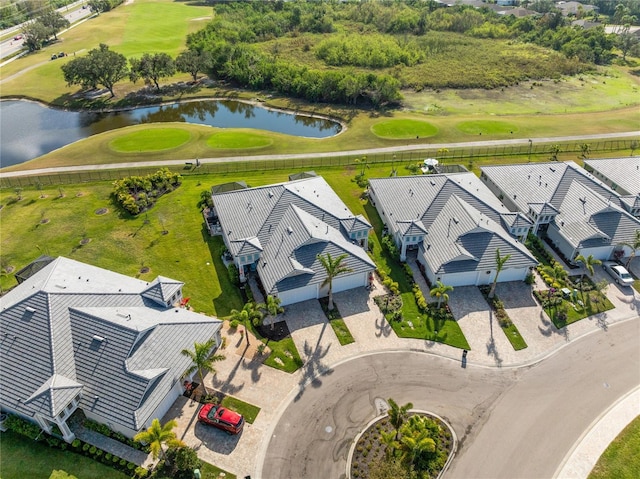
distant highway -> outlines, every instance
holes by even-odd
[[[0,31],[0,38],[10,35],[8,39],[0,43],[0,60],[11,56],[24,49],[24,39],[20,38],[16,40],[16,37],[22,37],[22,29],[25,23]],[[93,12],[88,8],[80,8],[84,1],[82,0],[56,10],[73,25],[83,19],[91,16]]]

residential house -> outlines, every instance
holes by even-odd
[[[370,179],[369,197],[400,251],[400,260],[406,260],[408,250],[417,250],[417,259],[424,266],[426,275],[431,283],[438,281],[454,286],[490,284],[494,279],[496,272],[496,250],[500,250],[501,255],[512,255],[499,277],[500,281],[523,280],[532,267],[537,266],[537,261],[521,242],[527,235],[533,223],[523,215],[509,211],[500,202],[472,172]]]
[[[323,284],[326,278],[326,271],[316,256],[329,253],[333,258],[346,253],[344,262],[351,271],[335,278],[332,285],[333,291],[337,292],[368,285],[369,274],[375,269],[375,264],[367,255],[368,237],[372,225],[361,215],[353,215],[322,177],[311,175],[305,178],[278,184],[221,193],[212,195],[217,224],[212,225],[211,231],[222,236],[234,263],[238,268],[241,281],[246,281],[249,273],[253,271],[257,274],[267,294],[277,296],[283,305],[326,296],[329,287]]]
[[[560,1],[556,3],[556,7],[561,11],[563,16],[580,16],[599,10],[594,5],[586,4],[574,1]]]
[[[622,242],[632,242],[636,230],[640,229],[640,220],[630,213],[627,199],[621,196],[572,161],[492,166],[481,167],[481,179],[511,211],[518,211],[526,214],[534,224],[533,233],[547,235],[552,244],[571,262],[577,255],[590,256],[603,260],[609,259]],[[631,177],[632,171],[623,170]]]
[[[178,307],[182,297],[182,282],[159,276],[151,283],[62,257],[59,257],[25,279],[0,299],[0,406],[3,412],[10,412],[38,424],[45,432],[56,432],[56,426],[65,440],[71,442],[75,436],[68,423],[69,417],[79,408],[88,417],[130,437],[149,426],[154,418],[161,418],[183,390],[183,374],[191,365],[191,360],[180,353],[184,349],[193,349],[194,342],[203,342],[215,337],[217,346],[220,342],[221,321]]]
[[[635,217],[640,217],[640,157],[623,157],[624,158],[588,159],[584,159],[584,168],[595,177],[601,180],[613,190],[619,194],[621,202],[624,208]]]

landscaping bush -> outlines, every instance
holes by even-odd
[[[238,269],[234,263],[228,265],[227,269],[229,277],[231,283],[237,286],[241,285],[240,284],[240,280],[239,273]]]
[[[172,191],[181,184],[181,176],[177,173],[172,173],[168,168],[163,168],[152,174],[144,176],[133,176],[114,181],[113,185],[114,187],[113,195],[116,201],[120,206],[131,214],[136,215],[151,208],[159,197],[167,193]]]
[[[382,239],[382,243],[383,249],[387,251],[390,256],[398,262],[400,257],[400,252],[393,239],[392,235],[384,235]]]
[[[34,440],[40,436],[41,436],[42,432],[41,428],[37,425],[23,419],[18,416],[9,413],[5,422],[5,426],[12,431],[27,437]]]
[[[416,301],[416,303],[421,312],[426,312],[428,305],[428,304],[419,286],[420,285],[414,284],[413,287],[413,291]]]

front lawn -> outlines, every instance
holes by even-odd
[[[495,294],[493,298],[489,298],[491,287],[487,285],[485,286],[480,286],[479,288],[484,298],[495,313],[496,317],[501,328],[514,349],[516,351],[527,348],[526,342],[519,332],[518,328],[514,324],[504,308],[504,305]]]
[[[127,475],[103,464],[71,451],[65,451],[49,447],[43,442],[37,442],[10,431],[0,433],[0,446],[1,454],[0,475],[3,479],[48,478],[55,471],[63,471],[80,479],[128,479]]]
[[[588,477],[588,479],[637,479],[640,475],[640,445],[640,415],[628,425],[608,447],[601,456]]]
[[[538,290],[534,291],[534,295],[540,303],[553,322],[556,328],[560,329],[566,326],[582,319],[614,308],[614,306],[602,293],[595,291],[588,292],[584,295],[585,301],[581,300],[582,295],[578,295],[576,299],[566,298],[562,296],[562,292],[552,290]]]

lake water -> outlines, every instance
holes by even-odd
[[[0,165],[4,167],[20,163],[40,156],[73,142],[102,132],[137,124],[163,122],[182,122],[206,125],[223,128],[250,128],[282,133],[299,137],[324,138],[336,135],[341,129],[340,124],[333,121],[267,109],[262,107],[234,101],[197,101],[139,108],[123,111],[103,113],[91,112],[76,112],[53,109],[34,102],[16,100],[0,101]]]

